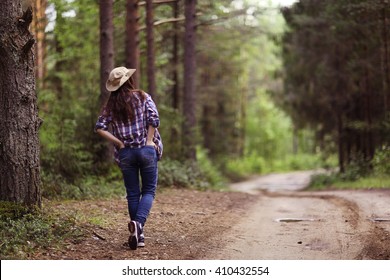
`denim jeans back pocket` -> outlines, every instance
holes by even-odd
[[[124,168],[128,166],[129,164],[129,157],[131,157],[130,149],[126,147],[125,148],[119,149],[118,152],[118,156],[119,164],[120,168]]]
[[[157,152],[154,146],[144,146],[141,151],[142,156],[143,160],[144,160],[149,163],[154,163],[157,159]]]

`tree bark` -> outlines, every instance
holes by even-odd
[[[196,52],[195,48],[196,42],[196,0],[185,0],[185,26],[184,59],[184,93],[183,104],[184,126],[183,131],[185,154],[187,159],[196,160],[196,151],[195,147],[196,143],[195,139],[196,117],[196,98],[195,94],[196,70]]]
[[[129,68],[136,69],[138,70],[132,75],[135,87],[139,87],[140,68],[139,49],[139,34],[138,30],[139,20],[139,0],[127,0],[126,5],[126,27],[125,50],[125,66]]]
[[[113,0],[102,0],[99,7],[100,11],[100,62],[101,66],[100,73],[100,106],[103,107],[107,102],[111,93],[106,89],[106,81],[108,78],[110,72],[114,67],[114,44],[113,35],[114,31],[113,20]]]
[[[148,93],[153,97],[155,101],[157,100],[155,70],[155,64],[154,41],[154,36],[153,32],[154,27],[153,2],[152,0],[146,0],[146,15],[147,37],[147,73],[148,89]]]
[[[0,130],[0,200],[16,202],[29,206],[41,206],[39,146],[38,130],[42,120],[38,119],[37,98],[35,87],[34,55],[33,48],[35,41],[29,30],[32,19],[32,10],[31,6],[22,13],[22,0],[3,0],[0,4],[0,116],[1,123]]]

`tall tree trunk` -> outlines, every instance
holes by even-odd
[[[180,99],[179,94],[180,96],[179,83],[179,25],[176,20],[173,24],[173,34],[172,45],[173,43],[171,66],[172,64],[172,78],[173,82],[172,91],[172,108],[178,112],[180,107]],[[180,143],[183,139],[179,137],[179,130],[176,126],[172,126],[171,131],[170,138],[170,142],[177,147],[180,147]],[[172,5],[173,13],[173,18],[179,18],[179,1],[175,1]]]
[[[46,47],[45,43],[46,35],[45,30],[47,21],[45,12],[47,7],[47,0],[34,0],[33,6],[34,14],[32,26],[32,31],[36,39],[35,51],[36,77],[42,86],[46,73],[46,65],[45,61],[46,53]]]
[[[113,0],[101,0],[99,5],[100,21],[100,93],[99,104],[101,109],[106,105],[110,96],[110,92],[106,88],[106,81],[108,78],[110,72],[114,67],[114,36],[113,13]],[[112,157],[113,151],[113,146],[109,143],[103,139],[99,137],[97,141],[100,141],[102,149],[99,153],[99,161],[104,162],[109,162]]]
[[[203,139],[203,146],[206,150],[211,151],[211,147],[212,139],[211,141],[212,135],[212,126],[211,122],[210,113],[211,109],[209,104],[204,104],[202,110],[202,115],[200,120]]]
[[[126,27],[125,50],[125,66],[133,69],[137,69],[133,76],[132,75],[135,85],[135,87],[139,87],[140,70],[139,47],[139,34],[138,30],[139,26],[139,13],[138,8],[139,4],[139,0],[127,0],[126,5]]]
[[[184,92],[183,105],[184,125],[183,132],[185,152],[186,157],[189,159],[196,160],[196,151],[195,147],[196,143],[195,139],[196,117],[196,98],[195,94],[196,78],[196,53],[195,49],[196,39],[196,0],[185,0],[185,31],[184,54]]]
[[[390,74],[389,49],[388,18],[387,11],[389,7],[388,1],[382,0],[382,56],[382,66],[383,72],[384,104],[384,109],[385,117],[390,107]]]
[[[247,113],[247,99],[248,99],[246,87],[241,91],[241,96],[240,121],[241,125],[240,126],[240,133],[239,139],[240,137],[238,148],[238,155],[239,157],[243,157],[245,152],[246,129]]]
[[[179,27],[178,22],[174,22],[173,25],[174,32],[173,39],[173,55],[172,59],[173,71],[173,89],[172,106],[173,108],[178,110],[179,108],[179,74],[178,76],[179,68]],[[178,18],[179,16],[179,3],[177,0],[173,5],[173,18]]]
[[[294,155],[297,155],[299,151],[299,137],[297,128],[294,125],[293,132],[293,137],[292,150]]]
[[[32,206],[41,204],[40,179],[39,144],[38,131],[41,121],[38,117],[37,100],[35,89],[35,80],[33,48],[35,41],[28,28],[32,21],[32,9],[30,5],[23,13],[21,0],[2,0],[0,4],[0,119],[2,124],[0,128],[0,200],[10,201]]]
[[[375,153],[375,149],[373,139],[373,128],[372,105],[371,86],[370,82],[372,79],[372,77],[370,77],[370,72],[366,64],[365,67],[365,100],[364,104],[365,108],[365,131],[366,143],[365,160],[370,162],[373,158]],[[366,57],[369,57],[370,54],[368,48],[366,48]]]
[[[155,64],[154,41],[154,36],[153,32],[154,26],[153,4],[153,0],[146,0],[146,15],[147,37],[147,73],[148,89],[148,93],[152,95],[155,100],[157,99],[156,87],[155,68]]]
[[[345,166],[344,147],[343,143],[344,141],[344,130],[343,126],[342,117],[341,113],[337,113],[337,117],[338,139],[338,151],[339,171],[342,173],[346,172],[345,171]]]
[[[113,20],[113,0],[101,0],[99,5],[100,15],[100,66],[101,64],[100,73],[100,106],[103,107],[107,102],[111,93],[106,89],[106,81],[108,77],[110,72],[114,67],[114,44],[113,35],[114,31]]]

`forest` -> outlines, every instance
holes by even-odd
[[[390,3],[386,0],[300,0],[288,7],[281,7],[271,1],[231,0],[208,1],[204,0],[105,0],[38,0],[8,1],[0,3],[0,117],[2,121],[0,128],[0,200],[41,206],[44,199],[86,199],[123,195],[122,177],[112,158],[112,147],[93,131],[96,120],[109,95],[104,85],[110,71],[118,65],[136,69],[136,85],[152,96],[159,109],[161,121],[160,130],[164,144],[164,153],[159,165],[159,187],[195,188],[203,190],[220,189],[230,182],[239,181],[256,174],[324,168],[330,170],[330,174],[318,176],[314,183],[325,185],[375,178],[380,187],[389,186],[390,159]]]

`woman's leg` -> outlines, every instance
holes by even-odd
[[[155,148],[151,146],[146,146],[140,149],[141,154],[140,165],[140,171],[142,182],[142,189],[141,198],[138,207],[138,209],[135,220],[141,223],[142,227],[144,225],[152,207],[155,196],[157,185],[158,174],[157,161],[157,156]]]
[[[139,183],[139,168],[137,162],[137,153],[135,149],[128,148],[120,149],[119,157],[120,163],[120,167],[122,171],[124,183],[126,189],[129,215],[131,220],[135,220],[137,215],[137,211],[139,206],[140,198],[141,195]]]

